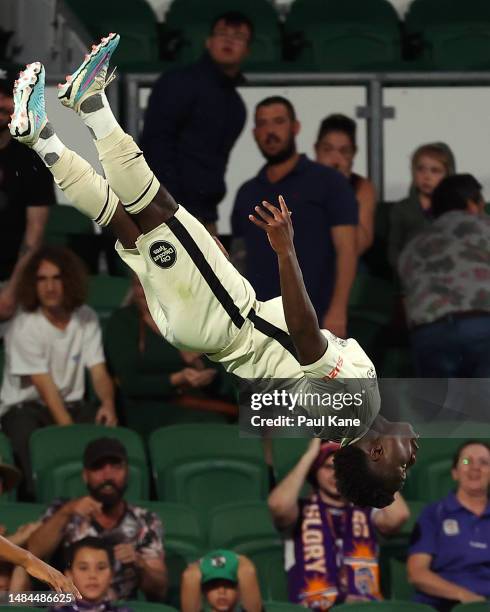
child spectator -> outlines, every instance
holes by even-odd
[[[255,568],[252,562],[246,557],[227,550],[216,550],[208,553],[198,562],[192,564],[183,572],[181,587],[181,612],[200,612],[204,609],[214,612],[262,612],[262,602]]]
[[[408,197],[394,204],[390,213],[390,228],[388,240],[388,259],[392,267],[396,270],[399,256],[406,244],[422,229],[430,224],[432,220],[432,195],[435,189],[444,178],[455,173],[455,158],[450,148],[445,143],[438,142],[421,145],[413,154],[411,161],[412,183]]]
[[[132,608],[116,606],[109,600],[109,593],[114,573],[114,558],[111,548],[105,544],[101,538],[93,537],[87,537],[74,543],[68,550],[67,567],[65,574],[70,577],[82,595],[82,600],[62,607],[50,608],[50,612],[88,612],[92,611],[103,612],[132,612]]]

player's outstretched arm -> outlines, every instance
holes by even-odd
[[[0,558],[13,564],[21,566],[33,577],[45,582],[53,588],[57,593],[73,593],[77,598],[81,599],[81,595],[70,579],[66,577],[60,572],[26,550],[17,546],[9,541],[5,538],[0,536]]]
[[[298,354],[298,359],[302,365],[314,363],[323,355],[328,345],[327,340],[319,328],[316,314],[307,292],[294,248],[293,237],[293,228],[290,215],[283,197],[279,196],[280,209],[264,201],[261,206],[256,206],[255,211],[260,219],[253,215],[248,215],[251,221],[266,232],[270,243],[278,258],[281,291],[287,326]]]

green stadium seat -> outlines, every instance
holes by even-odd
[[[158,61],[157,20],[149,4],[144,0],[131,0],[131,2],[121,2],[117,0],[105,0],[101,2],[97,0],[67,0],[68,6],[85,27],[93,38],[94,42],[111,32],[118,32],[122,37],[114,57],[114,62],[124,70],[135,63],[150,62]]]
[[[265,601],[265,612],[298,612],[303,611],[306,609],[300,605],[278,600],[274,601]]]
[[[126,277],[112,276],[104,274],[90,276],[89,283],[89,289],[87,302],[97,313],[101,319],[103,321],[109,317],[113,310],[121,306],[129,291],[130,287],[130,279]]]
[[[448,0],[444,5],[444,11],[440,11],[440,3],[436,0],[415,0],[411,5],[405,19],[407,32],[411,35],[419,35],[423,37],[423,59],[428,67],[438,70],[445,70],[484,69],[490,66],[489,40],[490,36],[490,4],[484,0],[470,0],[462,3],[457,0]]]
[[[489,612],[489,602],[487,601],[485,602],[481,602],[461,603],[452,608],[452,612]]]
[[[255,26],[254,37],[244,69],[249,65],[260,65],[265,63],[279,61],[281,54],[278,21],[278,17],[272,4],[267,0],[208,0],[204,3],[198,0],[174,0],[166,16],[166,29],[169,36],[175,35],[181,49],[176,58],[180,61],[192,61],[201,56],[204,47],[204,43],[209,34],[211,24],[220,14],[233,10],[237,10],[248,16]]]
[[[410,600],[415,591],[412,585],[408,582],[406,561],[402,561],[396,558],[392,558],[389,565],[390,579],[390,597],[400,600]]]
[[[127,600],[119,604],[123,607],[132,609],[135,612],[177,612],[178,609],[168,605],[160,603],[156,603],[140,600]]]
[[[149,491],[149,479],[145,452],[141,438],[133,431],[120,427],[105,427],[101,425],[78,424],[67,426],[49,426],[36,430],[30,437],[30,449],[37,501],[49,503],[56,497],[74,498],[85,495],[87,490],[82,478],[82,458],[85,447],[91,440],[101,437],[117,437],[124,445],[128,453],[129,467],[128,488],[126,494],[128,500],[147,499]]]
[[[212,423],[225,424],[230,422],[230,417],[219,413],[188,408],[184,406],[167,402],[146,400],[141,400],[137,398],[129,398],[122,395],[122,407],[125,417],[125,423],[127,427],[137,432],[146,440],[150,436],[152,432],[162,427],[179,424],[202,423],[208,424]]]
[[[272,456],[275,480],[278,482],[283,479],[287,474],[296,464],[306,450],[310,440],[303,438],[272,438]]]
[[[465,3],[458,0],[444,0],[444,9],[442,12],[440,0],[413,0],[410,5],[405,17],[405,23],[409,31],[421,30],[428,26],[444,23],[451,24],[466,22],[490,21],[490,4],[485,0],[465,0]]]
[[[6,527],[6,533],[10,534],[16,531],[21,526],[28,523],[34,522],[40,519],[46,508],[44,504],[17,502],[7,502],[2,502],[0,513],[0,523]]]
[[[274,560],[269,562],[269,564],[265,566],[265,581],[267,589],[267,596],[273,601],[281,602],[288,600],[288,593],[287,574],[284,567],[284,562],[278,564]]]
[[[170,426],[157,430],[150,436],[149,446],[158,499],[189,504],[200,509],[200,516],[205,520],[210,509],[226,502],[238,500],[244,501],[265,499],[268,488],[267,471],[264,460],[260,439],[241,439],[237,426],[227,425],[190,424]]]
[[[391,321],[395,304],[396,294],[394,284],[387,280],[362,272],[357,274],[350,293],[348,311],[350,317],[385,325]]]
[[[307,26],[303,29],[306,44],[299,59],[303,61],[311,61],[316,69],[328,71],[347,71],[383,69],[394,69],[400,60],[400,43],[398,27],[372,24],[368,25],[356,23],[332,24],[319,23]]]
[[[266,503],[249,502],[224,504],[211,510],[209,516],[209,548],[228,548],[245,555],[253,561],[256,567],[263,596],[269,595],[269,579],[272,566],[284,568],[283,553],[283,544],[280,536],[274,526]]]
[[[180,589],[181,575],[189,563],[199,558],[206,550],[206,539],[199,522],[198,514],[192,507],[182,504],[141,501],[140,505],[157,514],[162,521],[164,534],[165,560],[168,572],[169,582],[167,601],[179,609],[180,605]]]
[[[319,22],[332,23],[361,23],[394,24],[398,23],[398,16],[392,4],[386,0],[364,0],[360,2],[356,0],[345,0],[341,3],[334,0],[296,0],[291,4],[291,8],[287,16],[285,25],[288,30],[295,29],[300,29],[310,24]]]
[[[140,505],[157,514],[161,520],[164,528],[165,540],[165,549],[170,548],[174,550],[179,550],[191,560],[196,557],[205,552],[207,545],[206,538],[202,530],[198,517],[199,513],[192,507],[187,505],[168,502],[140,501]]]
[[[342,612],[431,612],[435,611],[432,607],[424,604],[408,601],[398,600],[388,600],[386,601],[370,602],[344,604],[334,607],[335,611]]]
[[[435,70],[482,70],[490,67],[490,22],[481,22],[479,23],[469,23],[437,25],[427,27],[424,32],[424,37],[427,45],[426,60],[430,62]]]
[[[373,69],[377,67],[389,69],[400,63],[400,37],[398,16],[392,5],[385,0],[365,0],[361,3],[354,0],[339,2],[332,0],[297,0],[292,5],[285,23],[286,41],[292,41],[296,48],[296,60],[310,62],[318,69],[333,71],[339,70],[343,71]]]
[[[63,246],[70,246],[70,241],[74,236],[87,235],[94,235],[94,230],[92,221],[72,206],[64,205],[57,205],[50,208],[49,215],[45,230],[45,241],[47,244]]]

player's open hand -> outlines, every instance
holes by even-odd
[[[83,597],[70,579],[65,576],[60,572],[43,561],[31,554],[28,559],[24,567],[28,574],[48,584],[58,593],[73,593],[79,600]]]
[[[249,220],[266,232],[270,243],[272,247],[277,254],[285,254],[293,250],[293,236],[294,234],[291,219],[291,215],[282,196],[279,196],[279,209],[268,202],[264,201],[261,206],[256,206],[255,211],[260,219],[253,215],[249,215]]]

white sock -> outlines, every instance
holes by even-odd
[[[113,114],[106,96],[103,91],[89,97],[81,103],[79,114],[85,124],[89,129],[94,139],[97,140],[104,138],[110,134],[118,125],[117,121]]]
[[[32,147],[48,167],[53,166],[59,159],[65,148],[65,146],[58,137],[50,123],[48,122],[42,130],[36,143]]]

